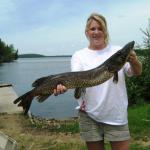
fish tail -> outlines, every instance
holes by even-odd
[[[34,97],[34,94],[33,96],[32,91],[30,91],[28,92],[14,100],[14,102],[12,103],[17,104],[18,102],[18,106],[23,108],[25,116],[27,114],[31,105],[32,101]]]

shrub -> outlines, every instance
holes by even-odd
[[[146,49],[148,50],[140,50],[136,51],[137,54],[139,58],[142,63],[142,75],[136,77],[136,76],[129,78],[127,76],[126,80],[128,96],[129,100],[129,104],[135,104],[144,100],[145,101],[146,101],[150,102],[150,49]]]

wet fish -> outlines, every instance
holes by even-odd
[[[59,84],[61,84],[67,87],[67,89],[75,89],[75,95],[74,93],[75,98],[80,98],[82,92],[85,91],[85,88],[95,86],[103,83],[112,77],[113,77],[113,81],[117,83],[118,79],[118,72],[123,66],[126,62],[130,53],[134,46],[134,41],[128,43],[121,49],[114,54],[103,63],[99,66],[93,69],[85,71],[71,72],[67,72],[48,76],[40,78],[33,82],[32,86],[35,87],[30,91],[29,91],[21,96],[14,100],[14,104],[20,103],[17,105],[23,107],[24,113],[26,115],[28,111],[35,96],[38,100],[40,101],[38,102],[43,102],[45,100],[51,95],[52,95],[55,87]]]

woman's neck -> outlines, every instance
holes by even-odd
[[[89,45],[88,48],[92,50],[101,50],[105,48],[106,46],[106,44],[101,44],[103,45],[99,45],[93,46],[94,45]]]

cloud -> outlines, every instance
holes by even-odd
[[[11,0],[1,0],[0,3],[0,17],[1,15],[0,20],[1,24],[3,24],[7,22],[12,20],[11,16],[16,8],[14,4]]]
[[[15,47],[18,48],[20,53],[32,52],[45,53],[49,55],[65,53],[71,54],[75,51],[87,45],[87,40],[84,34],[84,30],[87,17],[93,12],[98,12],[103,14],[107,18],[112,44],[116,43],[122,45],[130,40],[135,40],[138,42],[142,41],[142,34],[139,29],[144,28],[145,29],[148,24],[148,18],[150,15],[149,7],[150,3],[148,0],[139,1],[141,0],[133,1],[129,0],[125,1],[116,0],[116,1],[111,0],[107,1],[99,0],[85,0],[81,1],[63,0],[46,0],[42,1],[32,0],[0,0],[0,16],[1,14],[0,23],[0,28],[1,38],[9,44],[14,44]]]

